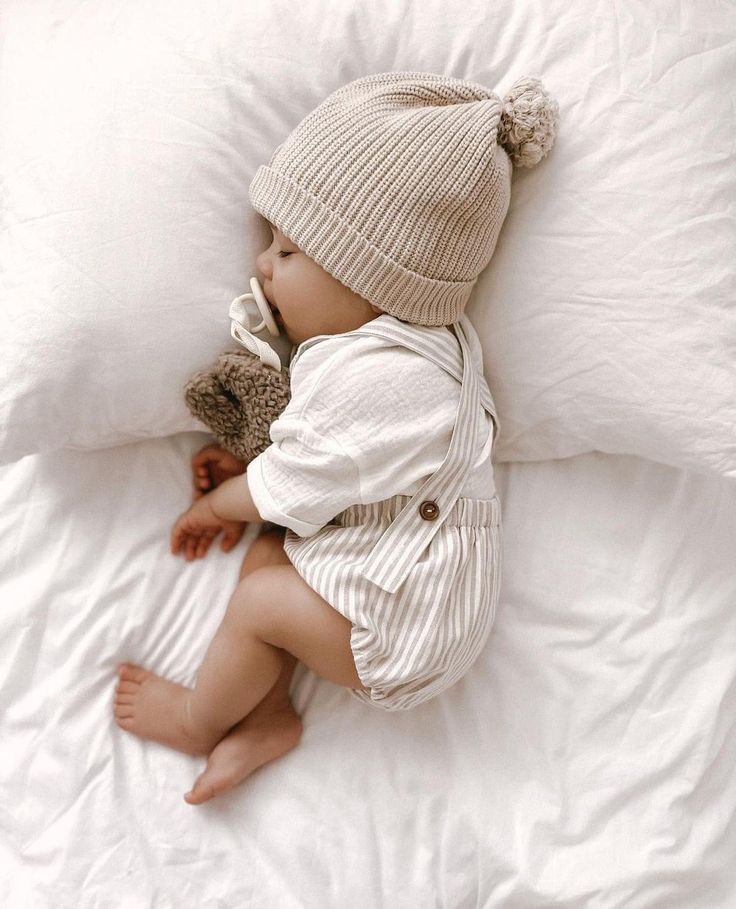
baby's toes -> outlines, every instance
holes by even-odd
[[[139,682],[125,681],[121,681],[118,682],[116,690],[116,695],[123,695],[121,694],[130,695],[135,694],[139,687]]]
[[[113,710],[116,720],[132,719],[134,712],[134,707],[133,702],[123,702],[116,700],[114,704]]]
[[[126,683],[134,683],[125,687],[130,691],[134,691],[150,674],[147,670],[133,664],[124,663],[119,666],[118,671],[118,675],[120,679],[120,684]]]

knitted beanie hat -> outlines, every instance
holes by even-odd
[[[384,311],[406,321],[424,325],[448,325],[459,319],[477,278],[491,257],[509,205],[512,164],[532,167],[551,149],[556,132],[559,108],[536,78],[519,79],[504,100],[479,84],[441,75],[398,71],[359,78],[334,92],[300,123],[274,153],[268,166],[260,166],[248,190],[253,207],[281,230],[297,246],[343,284]]]

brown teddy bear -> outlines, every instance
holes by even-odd
[[[237,350],[223,353],[211,368],[194,374],[185,385],[185,399],[190,412],[206,425],[221,446],[246,465],[270,445],[269,431],[271,423],[282,413],[290,398],[288,374],[264,365],[259,357],[246,350]]]

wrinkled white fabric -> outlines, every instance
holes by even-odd
[[[211,906],[226,909],[416,909],[421,906],[496,909],[729,909],[736,904],[736,574],[736,486],[727,480],[694,475],[633,458],[593,455],[545,463],[497,465],[496,478],[504,521],[504,573],[495,625],[484,651],[465,677],[442,696],[409,712],[389,715],[358,703],[348,692],[299,669],[292,693],[306,730],[300,746],[212,805],[193,810],[181,798],[205,762],[137,739],[116,728],[111,715],[116,664],[131,659],[177,681],[190,684],[237,582],[244,545],[226,556],[215,546],[206,559],[188,564],[168,553],[170,524],[191,498],[189,459],[206,437],[192,434],[96,452],[62,452],[29,458],[0,471],[0,753],[0,904],[13,909],[174,909]]]

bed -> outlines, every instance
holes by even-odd
[[[547,909],[725,909],[736,904],[736,337],[734,298],[734,107],[736,16],[730,2],[484,2],[264,2],[7,0],[0,9],[0,463],[0,898],[6,907],[291,907]],[[539,75],[561,104],[559,141],[539,167],[515,174],[511,208],[495,254],[470,303],[501,421],[496,476],[504,522],[503,583],[494,629],[478,664],[445,695],[413,711],[385,716],[299,667],[291,691],[305,728],[299,746],[227,795],[194,809],[181,799],[203,762],[126,735],[111,720],[115,666],[128,659],[189,683],[227,602],[255,526],[234,551],[186,565],[168,552],[168,529],[190,496],[189,458],[209,438],[183,406],[183,382],[228,346],[227,305],[248,280],[265,228],[246,203],[251,174],[303,115],[338,85],[367,73],[401,69],[447,72],[505,90],[519,75]]]

